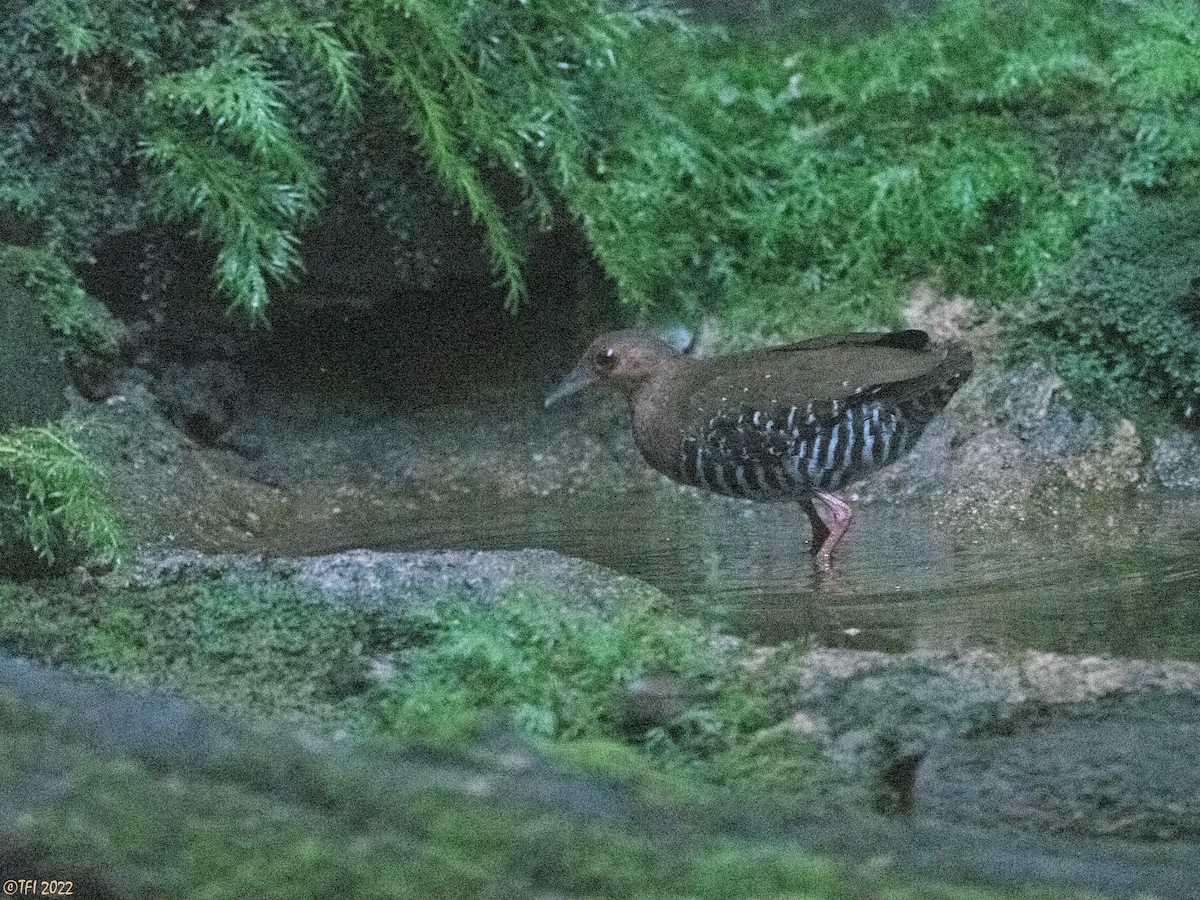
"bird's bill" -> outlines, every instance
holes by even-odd
[[[567,397],[571,396],[588,387],[595,382],[595,378],[587,373],[581,367],[578,367],[568,374],[559,385],[545,400],[545,407],[549,408],[553,404]]]

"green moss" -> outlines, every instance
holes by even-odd
[[[472,766],[465,757],[443,759],[442,767],[357,751],[333,755],[246,733],[238,735],[241,756],[284,757],[276,778],[256,782],[248,765],[224,772],[196,763],[173,767],[99,750],[68,725],[51,727],[0,691],[0,796],[23,813],[0,824],[8,848],[37,848],[40,863],[123,897],[201,896],[215,900],[252,895],[271,898],[393,898],[419,896],[490,898],[546,895],[636,897],[684,896],[706,898],[805,896],[818,900],[871,896],[942,898],[986,898],[1002,894],[925,882],[918,885],[885,871],[858,871],[802,851],[783,837],[763,836],[753,841],[723,835],[708,818],[676,803],[656,807],[649,816],[624,817],[620,826],[604,825],[490,791],[477,797],[451,786]],[[482,779],[497,779],[498,772],[482,770]],[[1002,896],[1034,896],[1010,890]]]
[[[627,597],[611,616],[544,592],[517,591],[488,606],[455,600],[370,612],[330,603],[319,596],[280,585],[235,587],[218,581],[212,585],[75,594],[0,583],[0,645],[11,652],[129,681],[169,688],[217,705],[309,722],[324,729],[348,728],[360,734],[452,744],[471,741],[482,725],[499,719],[536,738],[567,742],[589,739],[632,743],[652,766],[683,779],[750,789],[759,782],[780,801],[803,799],[826,776],[813,750],[803,739],[768,731],[786,714],[786,686],[764,668],[748,673],[740,651],[720,646],[713,631],[661,611],[645,598]],[[677,707],[646,722],[627,714],[631,685],[648,676],[679,686]]]
[[[283,588],[270,587],[237,589],[224,585],[189,589],[48,594],[43,588],[0,585],[0,642],[12,652],[123,679],[181,690],[220,705],[248,706],[260,712],[303,717],[318,723],[353,716],[351,698],[365,689],[372,654],[389,651],[410,638],[409,625],[401,616],[389,623]]]
[[[1090,231],[1070,271],[1040,296],[1032,311],[1027,351],[1048,355],[1076,393],[1097,408],[1114,408],[1146,419],[1152,409],[1191,416],[1200,405],[1200,229],[1200,209],[1194,202],[1161,200],[1130,205]]]

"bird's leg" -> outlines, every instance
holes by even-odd
[[[850,524],[852,517],[851,507],[843,500],[835,494],[818,491],[804,505],[812,526],[812,549],[818,569],[829,570],[831,552],[842,539]],[[826,515],[821,515],[821,509],[825,511]],[[820,501],[820,507],[816,501]]]
[[[810,495],[803,501],[802,506],[810,521],[812,533],[812,551],[815,556],[819,548],[830,534],[830,530],[817,510],[814,497]]]

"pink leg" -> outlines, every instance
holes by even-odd
[[[805,508],[812,524],[812,549],[817,567],[824,571],[829,571],[831,552],[842,539],[850,524],[852,517],[851,507],[843,500],[835,494],[817,491],[814,497],[809,499]],[[825,511],[825,515],[821,514],[820,509]],[[820,510],[817,503],[819,499]]]

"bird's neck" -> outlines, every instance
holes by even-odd
[[[695,367],[695,361],[682,357],[663,366],[628,392],[633,414],[634,437],[639,450],[649,463],[658,470],[670,474],[677,463],[678,447],[686,411],[679,405],[688,397],[689,391],[679,389],[681,382],[687,380]]]

